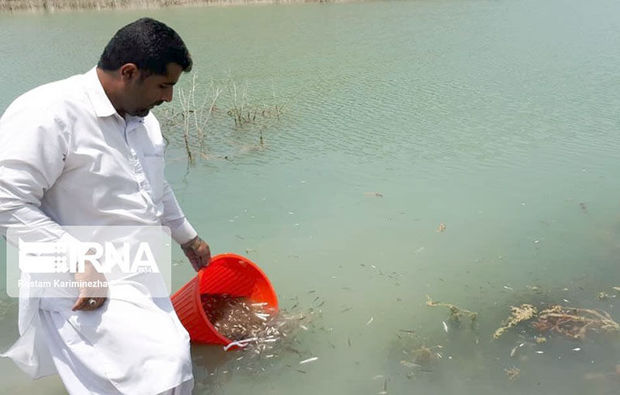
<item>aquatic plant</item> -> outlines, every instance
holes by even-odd
[[[612,319],[608,312],[590,309],[566,307],[555,305],[540,312],[535,322],[531,325],[541,332],[552,331],[570,338],[582,340],[584,339],[588,331],[606,333],[620,333],[620,325]]]
[[[422,345],[414,350],[413,349],[413,354],[415,363],[422,365],[426,365],[430,363],[435,360],[442,358],[442,355],[436,350],[441,350],[443,347],[439,345],[428,347],[426,345]]]
[[[426,305],[430,307],[446,307],[450,310],[450,315],[449,319],[455,322],[460,323],[463,318],[469,318],[472,328],[478,316],[478,313],[457,307],[456,305],[434,301],[429,297],[431,296],[426,295],[427,300]]]
[[[511,306],[511,315],[493,335],[493,339],[497,339],[507,330],[522,322],[532,320],[533,318],[532,326],[541,333],[550,332],[554,332],[573,339],[584,340],[588,331],[603,333],[620,333],[620,325],[612,319],[609,313],[592,309],[565,307],[558,305],[554,305],[539,312],[532,305],[524,304],[518,307]],[[546,342],[545,337],[536,337],[536,342],[540,344]]]
[[[520,373],[520,369],[515,367],[513,367],[509,369],[504,369],[504,371],[506,374],[506,375],[511,381],[516,379],[519,375]]]
[[[496,330],[493,335],[493,339],[497,339],[507,330],[515,326],[521,322],[526,321],[532,319],[536,315],[537,311],[535,307],[529,304],[523,304],[517,307],[511,305],[511,315],[503,322],[501,327]]]

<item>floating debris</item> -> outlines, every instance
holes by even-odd
[[[412,362],[404,360],[401,360],[400,364],[408,368],[412,368],[410,369],[421,367],[422,365]]]
[[[503,322],[501,327],[496,330],[493,335],[493,339],[498,339],[505,331],[512,327],[516,326],[518,323],[532,319],[536,314],[537,311],[535,307],[529,304],[523,304],[517,307],[511,305],[511,315],[508,319]]]
[[[460,323],[462,318],[466,317],[470,319],[472,328],[479,314],[465,309],[462,309],[452,304],[433,301],[430,296],[426,295],[427,300],[426,305],[430,307],[447,307],[450,311],[450,320]],[[447,326],[444,321],[444,329],[447,333]]]
[[[514,380],[518,377],[520,373],[520,369],[516,368],[517,367],[513,367],[509,369],[504,369],[504,371],[509,379],[510,380]]]
[[[384,197],[382,193],[378,192],[364,192],[364,196],[369,197],[375,197],[382,198]]]
[[[444,223],[440,223],[440,224],[437,229],[437,232],[444,232],[447,228],[445,224]]]
[[[543,344],[547,342],[547,339],[544,337],[540,337],[536,336],[534,339],[537,344]]]
[[[387,378],[384,379],[383,390],[379,392],[378,391],[378,395],[384,395],[388,394],[387,389]]]
[[[599,292],[598,297],[599,300],[606,300],[610,298],[610,295],[604,292]]]
[[[507,330],[515,326],[521,322],[536,319],[532,322],[532,326],[540,332],[554,332],[573,339],[583,340],[588,331],[610,333],[616,333],[620,332],[620,326],[607,312],[600,310],[567,307],[558,305],[554,305],[539,312],[534,306],[528,304],[524,304],[518,307],[511,306],[511,315],[493,335],[493,338],[497,339]],[[535,337],[537,345],[547,342],[545,337]]]
[[[370,317],[370,318],[366,323],[367,326],[371,324],[374,320],[374,317]]]
[[[442,321],[443,328],[445,333],[448,333],[448,326],[445,321]]]
[[[575,339],[584,339],[588,331],[611,333],[616,333],[620,332],[620,325],[612,319],[608,312],[591,309],[574,308],[556,305],[544,310],[539,313],[537,319],[532,325],[541,332],[551,331]]]
[[[415,350],[413,352],[415,359],[415,363],[422,365],[427,365],[434,360],[441,358],[441,354],[433,350],[436,349],[440,349],[443,347],[440,345],[429,347],[423,345]]]

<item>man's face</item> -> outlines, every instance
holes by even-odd
[[[169,63],[167,66],[167,75],[148,74],[143,71],[138,71],[134,76],[126,82],[124,98],[125,106],[125,112],[130,115],[143,117],[147,115],[152,108],[166,102],[170,102],[173,97],[173,87],[178,80],[183,70],[177,63]]]

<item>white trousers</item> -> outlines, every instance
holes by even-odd
[[[137,298],[131,301],[108,299],[102,307],[95,311],[71,312],[72,300],[42,300],[39,316],[42,331],[46,336],[46,342],[56,368],[68,392],[73,395],[94,394],[111,394],[152,395],[160,394],[181,395],[191,394],[194,385],[189,346],[189,336],[180,323],[168,299]]]

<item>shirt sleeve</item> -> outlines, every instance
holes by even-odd
[[[5,236],[9,228],[29,229],[29,240],[48,241],[66,238],[72,239],[59,225],[40,210],[41,202],[46,191],[51,188],[62,173],[69,144],[69,133],[66,125],[48,111],[35,111],[25,108],[20,111],[7,111],[0,121],[0,233]]]
[[[164,179],[164,187],[162,200],[164,207],[162,224],[170,228],[172,237],[178,244],[183,244],[191,240],[198,234],[186,218],[178,202],[170,185]]]

